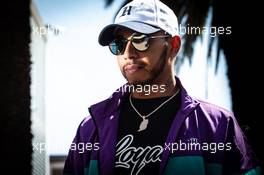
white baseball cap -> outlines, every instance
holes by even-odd
[[[178,21],[176,16],[172,10],[165,4],[158,0],[134,0],[122,7],[115,18],[114,24],[110,24],[103,28],[99,36],[98,40],[100,45],[104,46],[108,45],[114,38],[114,32],[117,27],[124,27],[140,33],[147,34],[151,34],[156,32],[162,30],[166,32],[172,36],[179,36],[178,29]]]

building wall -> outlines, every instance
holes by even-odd
[[[40,31],[44,31],[45,27],[42,23],[40,16],[38,14],[36,7],[32,1],[31,6],[31,15],[30,19],[31,25],[31,43],[30,47],[32,64],[31,69],[31,117],[32,123],[31,128],[33,136],[32,143],[33,147],[32,164],[32,175],[40,175],[49,174],[48,167],[49,169],[48,159],[46,150],[45,117],[45,57],[45,53],[46,37],[45,33],[40,33]]]

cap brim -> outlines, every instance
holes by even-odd
[[[161,30],[162,29],[158,28],[151,26],[151,25],[140,22],[131,21],[129,22],[125,22],[117,24],[111,24],[105,27],[101,32],[98,39],[99,44],[103,45],[101,46],[105,46],[108,45],[112,40],[113,42],[114,36],[114,32],[117,26],[118,27],[122,27],[130,29],[137,32],[147,34],[151,34]]]

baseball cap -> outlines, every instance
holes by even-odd
[[[102,46],[108,45],[114,38],[114,33],[117,28],[122,27],[127,28],[140,33],[147,34],[151,34],[156,32],[162,30],[173,36],[179,35],[178,30],[178,21],[176,16],[172,10],[165,4],[158,0],[134,0],[122,7],[116,16],[113,24],[110,24],[103,28],[99,36],[98,41]]]

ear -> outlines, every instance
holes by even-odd
[[[181,44],[181,40],[179,36],[175,36],[171,38],[172,53],[173,55],[171,56],[175,57],[177,54],[180,48]]]

